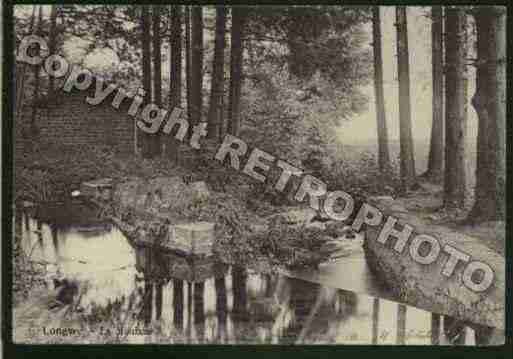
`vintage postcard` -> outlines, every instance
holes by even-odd
[[[3,37],[12,46],[3,59],[9,63],[8,116],[2,120],[12,129],[12,167],[3,171],[12,174],[12,198],[5,198],[11,211],[12,233],[4,236],[9,253],[12,332],[5,334],[14,344],[187,344],[496,346],[505,344],[506,96],[506,6],[359,6],[340,5],[94,5],[66,4],[4,5],[11,28]]]

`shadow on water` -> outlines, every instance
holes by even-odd
[[[85,311],[114,305],[129,299],[129,308],[134,307],[139,296],[140,310],[136,311],[139,322],[155,329],[150,335],[143,336],[130,333],[121,342],[197,343],[288,344],[451,344],[446,333],[451,330],[458,334],[456,344],[475,344],[473,331],[448,318],[386,300],[331,287],[276,273],[259,274],[242,267],[231,267],[209,258],[193,261],[175,255],[146,248],[132,247],[127,239],[115,228],[98,220],[93,210],[81,208],[79,214],[67,213],[50,224],[21,213],[16,214],[16,231],[20,233],[22,249],[34,260],[45,263],[50,274],[75,279],[87,285],[80,298],[80,306]]]

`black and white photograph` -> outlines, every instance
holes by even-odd
[[[512,279],[506,268],[506,36],[507,6],[489,5],[378,6],[374,5],[234,5],[134,4],[9,4],[12,29],[1,36],[11,47],[4,56],[4,101],[4,130],[2,138],[12,144],[3,167],[3,181],[11,181],[10,197],[3,196],[3,221],[11,221],[11,234],[3,233],[10,296],[3,296],[2,305],[11,307],[12,331],[2,334],[15,344],[269,345],[502,346],[506,341],[506,282]]]

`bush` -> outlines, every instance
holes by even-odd
[[[78,189],[82,182],[95,179],[108,177],[116,180],[128,177],[143,177],[184,175],[187,171],[178,167],[166,158],[151,160],[144,159],[139,156],[123,156],[116,153],[106,146],[46,146],[27,154],[16,161],[14,187],[16,199],[28,199],[37,203],[44,203],[66,198],[73,190]]]
[[[334,164],[327,168],[323,168],[323,179],[328,185],[328,190],[342,190],[356,197],[364,198],[374,195],[389,195],[394,196],[400,187],[400,179],[398,174],[397,163],[392,163],[390,168],[381,174],[375,155],[369,152],[360,154],[360,158],[347,159],[337,160]]]

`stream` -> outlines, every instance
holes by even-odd
[[[434,343],[451,344],[443,333],[443,322],[440,317],[423,310],[393,302],[391,296],[374,277],[367,266],[362,251],[356,251],[354,255],[321,266],[318,270],[261,274],[248,269],[227,267],[219,271],[213,271],[203,280],[191,283],[181,277],[166,278],[159,281],[145,281],[141,268],[148,254],[132,246],[117,228],[96,219],[94,210],[74,205],[70,211],[58,210],[50,215],[52,220],[39,221],[26,214],[21,217],[21,243],[23,250],[34,261],[46,264],[49,289],[53,287],[51,279],[56,276],[74,279],[86,287],[80,294],[80,308],[86,312],[118,302],[124,307],[129,298],[143,302],[142,320],[122,326],[116,324],[95,326],[94,335],[81,331],[82,338],[56,338],[56,328],[71,327],[84,327],[75,320],[65,320],[62,311],[48,310],[48,291],[37,294],[14,308],[14,337],[16,342],[30,343],[38,334],[48,337],[37,342],[67,340],[78,343],[118,341],[124,343],[314,344],[399,344],[428,345]],[[464,326],[458,344],[475,345],[473,329]]]

